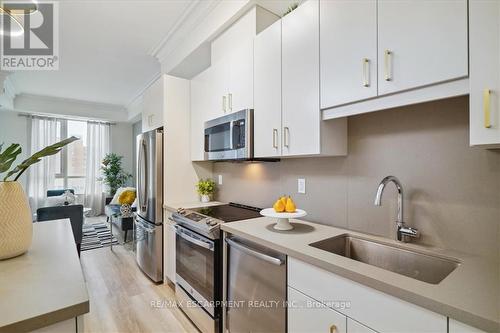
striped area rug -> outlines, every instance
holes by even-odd
[[[84,251],[109,246],[112,240],[113,245],[118,244],[116,237],[111,237],[111,232],[106,223],[95,223],[91,224],[87,223],[82,226],[83,234],[81,246],[81,251]]]

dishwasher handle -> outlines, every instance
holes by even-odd
[[[264,254],[248,247],[247,247],[231,238],[226,238],[226,243],[231,246],[249,255],[253,256],[257,258],[265,261],[274,265],[280,266],[284,264],[285,261],[279,258],[278,258]]]

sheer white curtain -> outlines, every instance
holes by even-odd
[[[34,213],[45,201],[47,190],[53,188],[55,179],[56,169],[56,158],[61,158],[57,156],[44,157],[39,163],[31,166],[28,170],[28,193],[32,206],[31,208]],[[57,132],[58,122],[56,118],[50,118],[34,116],[29,116],[29,125],[31,134],[29,156],[40,150],[58,141]]]
[[[102,195],[104,188],[104,184],[97,179],[101,176],[101,163],[104,157],[110,150],[110,124],[89,121],[87,124],[86,161],[86,176],[85,183],[84,206],[92,209],[88,214],[93,216],[100,215],[103,210],[103,202]]]

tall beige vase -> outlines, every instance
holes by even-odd
[[[0,260],[11,258],[25,253],[31,245],[32,241],[32,216],[27,197],[20,183],[15,181],[0,182]]]

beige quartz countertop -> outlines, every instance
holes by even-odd
[[[204,203],[200,202],[194,202],[174,203],[164,203],[163,208],[172,212],[175,212],[177,209],[182,208],[188,209],[192,208],[203,207],[208,207],[213,206],[222,205],[225,203],[215,201],[211,201],[211,202]]]
[[[29,251],[23,255],[6,260],[0,261],[0,332],[24,332],[33,330],[85,314],[89,311],[89,299],[69,220],[65,219],[37,223],[33,223],[33,242]]]
[[[229,223],[221,226],[223,231],[240,236],[314,265],[344,277],[462,322],[489,332],[500,332],[500,326],[500,283],[499,262],[489,261],[480,257],[434,248],[425,247],[409,244],[402,244],[392,240],[380,237],[368,235],[324,225],[297,220],[293,220],[296,229],[289,231],[276,231],[271,227],[276,223],[274,219],[265,217]],[[436,255],[458,259],[461,263],[448,277],[436,285],[423,282],[395,273],[315,248],[308,245],[314,242],[346,233],[351,234],[401,247],[412,248],[424,253],[430,252]]]

